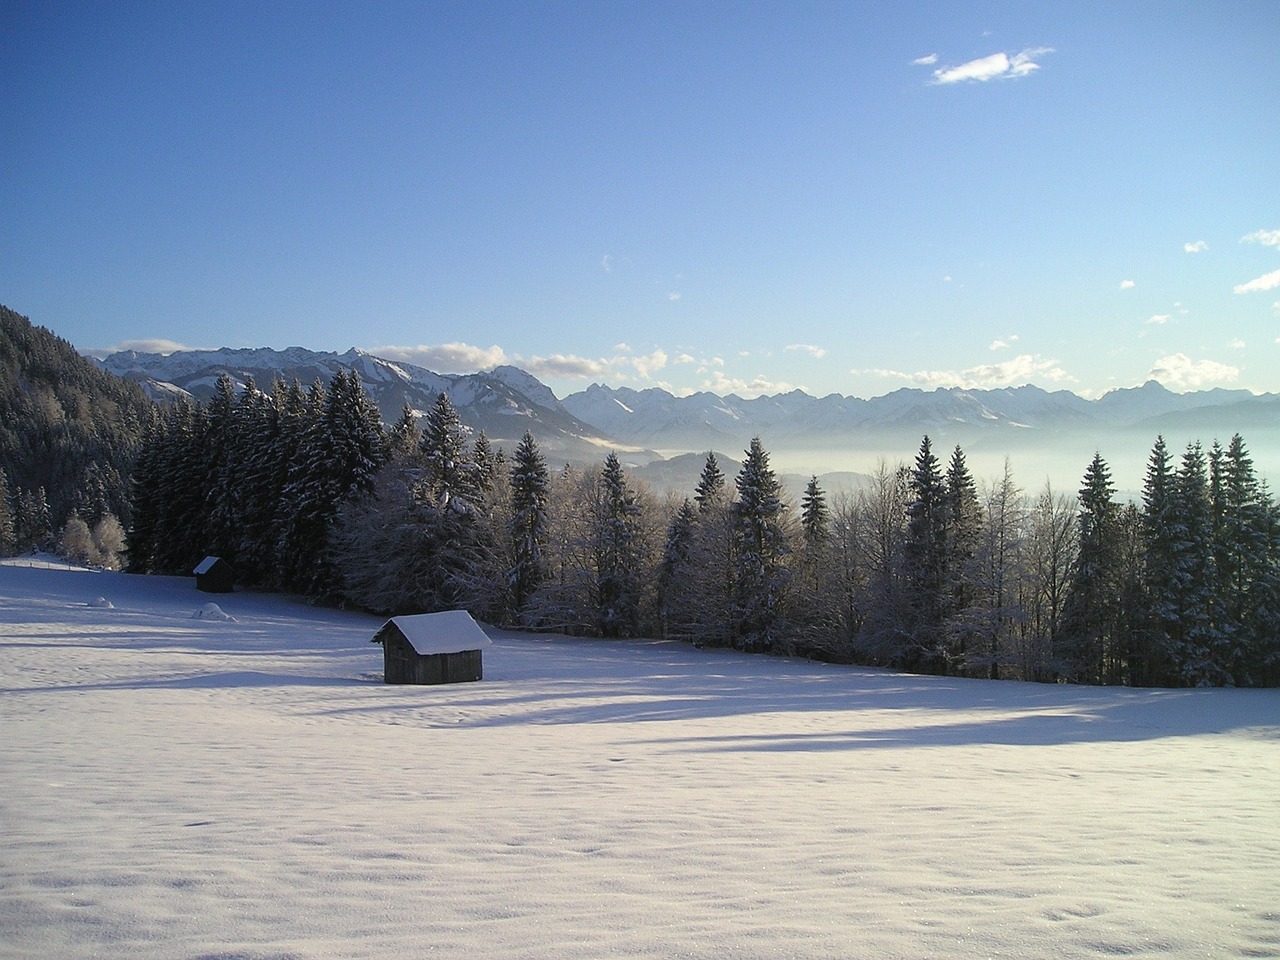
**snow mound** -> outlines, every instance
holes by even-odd
[[[114,609],[114,604],[109,600],[104,597],[99,596],[87,603],[87,606],[91,607],[107,609]]]
[[[234,617],[227,614],[220,608],[218,604],[210,602],[194,612],[191,619],[198,619],[228,622],[236,622]]]

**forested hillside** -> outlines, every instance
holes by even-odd
[[[69,532],[75,551],[88,555],[94,533],[97,553],[117,553],[121,547],[120,528],[131,520],[129,484],[135,452],[156,410],[138,386],[97,368],[63,339],[8,308],[0,305],[0,552],[12,552],[36,546],[50,546]]]

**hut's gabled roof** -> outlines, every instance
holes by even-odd
[[[220,562],[220,557],[216,556],[206,556],[196,568],[192,571],[193,575],[201,576],[207,573],[212,569],[214,565]]]
[[[466,610],[458,610],[426,614],[395,617],[387,621],[374,637],[372,642],[381,642],[388,628],[394,626],[405,638],[419,655],[445,654],[479,650],[493,643]]]

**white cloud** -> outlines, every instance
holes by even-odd
[[[749,381],[738,378],[730,378],[718,371],[714,371],[711,378],[703,383],[704,389],[717,394],[723,395],[731,393],[744,397],[753,397],[771,395],[789,392],[798,388],[783,381],[770,381],[761,374]]]
[[[605,254],[607,255],[602,256],[601,263],[602,269],[606,272],[612,272],[613,266],[613,256]]]
[[[667,297],[668,301],[672,301],[672,302],[680,300],[682,295],[680,292],[668,292]]]
[[[996,339],[989,345],[988,350],[995,351],[1009,348],[1009,343],[1002,339]]]
[[[1012,55],[1001,52],[969,61],[954,67],[942,67],[933,72],[933,84],[942,85],[964,82],[983,82],[995,79],[1006,79],[1027,76],[1040,68],[1036,59],[1053,52],[1053,48],[1042,47],[1026,49]]]
[[[1149,325],[1163,325],[1168,323],[1172,320],[1172,316],[1167,314],[1161,314],[1157,315],[1153,315],[1144,322]]]
[[[1269,290],[1280,287],[1280,270],[1276,270],[1242,284],[1236,285],[1233,289],[1236,294],[1242,294]]]
[[[579,357],[575,355],[554,354],[546,357],[535,356],[521,359],[520,366],[528,372],[538,377],[554,377],[566,379],[598,379],[607,378],[613,372],[610,364],[606,361]]]
[[[1157,360],[1147,375],[1146,380],[1155,379],[1166,387],[1191,390],[1229,383],[1237,380],[1240,372],[1238,368],[1209,360],[1193,361],[1184,354],[1179,353]]]
[[[694,364],[698,362],[694,357],[686,353],[682,353],[675,357],[672,362],[676,364]]]
[[[808,344],[797,344],[786,345],[785,350],[789,352],[804,352],[817,359],[823,358],[827,352],[826,348]]]
[[[103,348],[96,348],[80,351],[86,355],[99,359],[103,359],[112,353],[134,351],[132,352],[168,355],[175,352],[205,349],[186,345],[171,340],[160,338],[127,340],[115,346]]]
[[[980,365],[962,370],[927,370],[911,373],[882,369],[851,372],[868,373],[881,377],[904,380],[918,386],[934,388],[991,389],[1039,381],[1060,382],[1072,382],[1076,380],[1060,367],[1057,360],[1044,358],[1037,355],[1025,354],[1000,363]]]
[[[928,66],[937,63],[938,59],[938,55],[935,53],[917,58],[911,61],[912,65],[921,65]]]
[[[668,362],[668,356],[662,349],[657,349],[646,355],[630,357],[629,362],[639,376],[645,379],[650,379],[654,373],[666,367]]]
[[[1132,289],[1136,286],[1135,281],[1127,279],[1120,281],[1119,288],[1123,290]]]
[[[1208,250],[1208,244],[1203,240],[1199,240],[1184,244],[1184,251],[1190,254],[1199,253]]]
[[[627,381],[636,379],[649,380],[653,374],[667,366],[669,359],[665,351],[658,349],[643,355],[632,355],[627,344],[618,344],[615,349],[619,351],[618,355],[606,358],[588,358],[570,354],[553,354],[548,356],[516,357],[513,361],[534,376],[574,380],[590,379]]]
[[[369,352],[389,360],[412,363],[436,372],[465,373],[492,368],[510,362],[504,350],[496,345],[484,348],[460,342],[437,345],[400,346],[388,345],[371,348]]]
[[[1259,230],[1242,237],[1241,242],[1259,243],[1265,246],[1280,247],[1280,230],[1275,230],[1269,231],[1263,230]]]
[[[1234,338],[1227,344],[1229,348],[1236,349],[1245,349],[1246,345],[1245,341],[1239,338]]]

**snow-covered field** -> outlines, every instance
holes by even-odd
[[[453,958],[700,957],[705,958],[1280,957],[1280,691],[1150,691],[1056,687],[917,677],[648,642],[583,641],[493,632],[482,683],[440,687],[383,686],[375,618],[246,593],[209,598],[184,580],[0,564],[0,956],[7,958]],[[211,598],[231,619],[193,618]]]

